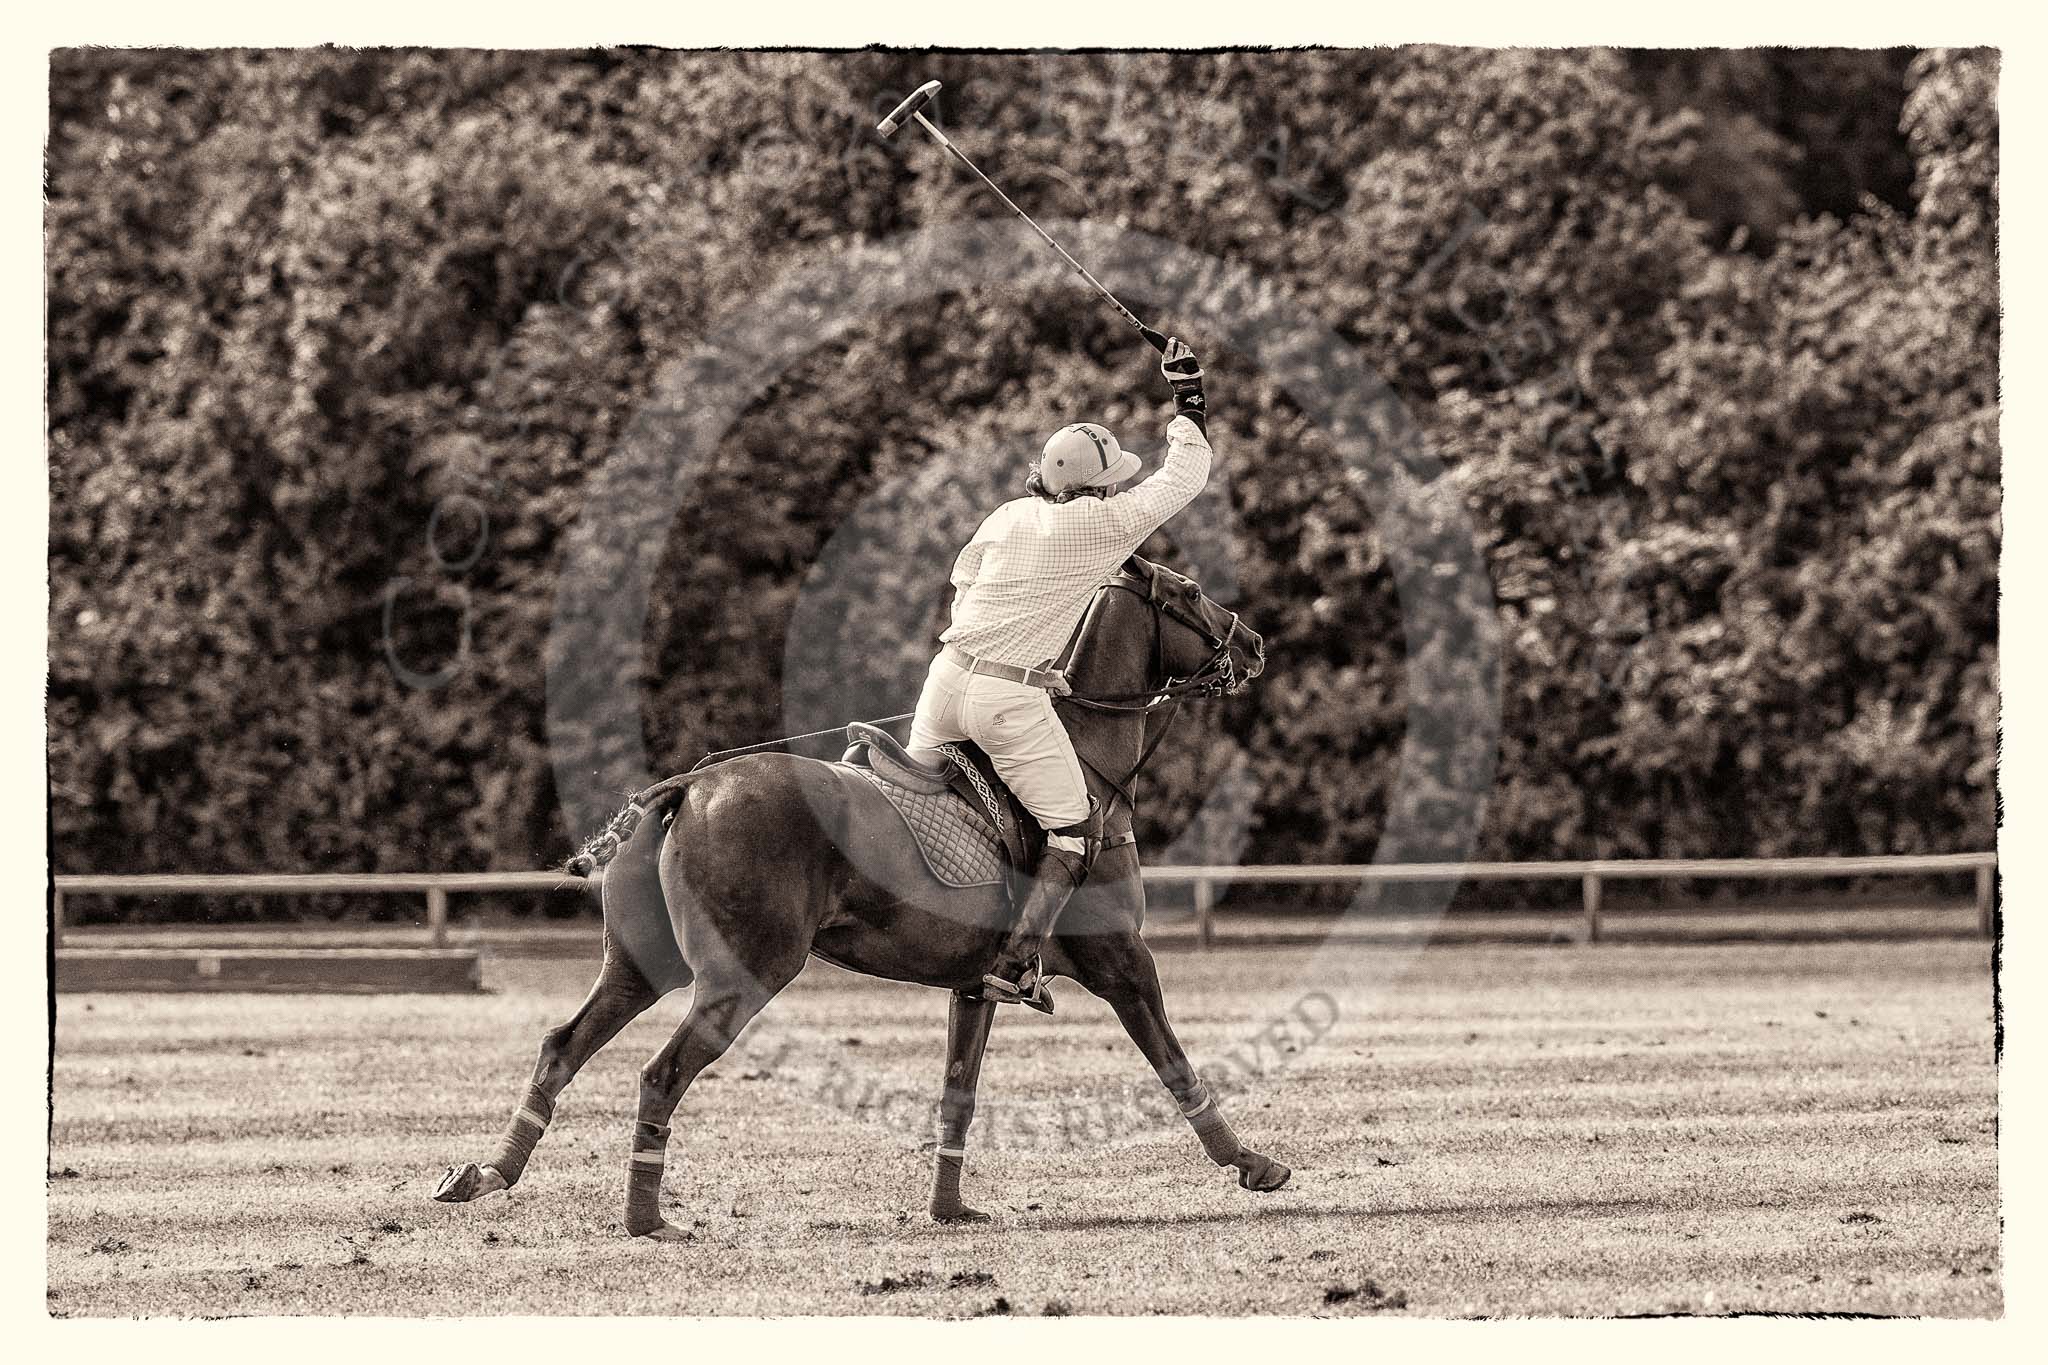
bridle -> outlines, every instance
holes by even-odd
[[[1147,589],[1141,593],[1126,570],[1104,587],[1128,592],[1146,602],[1153,615],[1153,676],[1165,678],[1161,684],[1144,692],[1102,697],[1069,694],[1057,700],[1083,709],[1109,713],[1150,713],[1165,707],[1165,718],[1128,773],[1119,782],[1083,757],[1081,761],[1113,790],[1115,797],[1101,816],[1106,823],[1117,800],[1136,813],[1130,786],[1162,742],[1179,713],[1180,704],[1189,697],[1231,695],[1245,688],[1251,675],[1240,671],[1230,650],[1243,625],[1238,614],[1230,611],[1228,626],[1219,633],[1205,621],[1192,618],[1161,592],[1162,567],[1148,563]],[[1212,651],[1204,664],[1184,679],[1167,675],[1164,658],[1164,622],[1168,618],[1206,638]],[[1104,597],[1098,596],[1072,637],[1057,666],[1068,667],[1094,631]],[[1104,841],[1104,849],[1135,841],[1135,830]]]
[[[1202,666],[1185,678],[1166,676],[1160,685],[1142,692],[1102,697],[1068,696],[1062,699],[1085,709],[1109,712],[1148,712],[1165,703],[1193,696],[1232,695],[1248,684],[1251,676],[1241,673],[1230,650],[1243,626],[1238,614],[1230,611],[1228,625],[1222,632],[1183,611],[1160,591],[1161,566],[1149,565],[1148,591],[1143,592],[1122,573],[1105,588],[1126,591],[1146,602],[1153,612],[1153,676],[1165,675],[1164,648],[1164,621],[1168,618],[1206,638],[1212,652]],[[1092,635],[1100,607],[1098,601],[1077,629],[1061,662],[1063,667],[1078,656],[1083,643]]]

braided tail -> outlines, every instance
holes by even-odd
[[[641,821],[649,815],[657,815],[677,803],[689,782],[698,774],[690,773],[666,779],[637,793],[598,833],[590,837],[565,864],[565,871],[570,875],[587,878],[603,869],[637,830]]]

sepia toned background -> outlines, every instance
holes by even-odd
[[[582,487],[670,362],[795,264],[830,246],[1002,210],[921,137],[875,138],[878,114],[927,76],[946,81],[934,118],[1031,213],[1114,222],[1250,266],[1353,344],[1401,399],[1475,526],[1498,603],[1502,735],[1476,858],[1960,851],[1990,846],[1994,825],[1998,507],[1995,55],[1976,50],[1499,51],[1408,48],[1359,52],[1079,55],[64,51],[53,57],[48,182],[51,821],[57,871],[517,868],[556,863],[574,843],[549,771],[543,660],[561,544]],[[802,576],[848,510],[937,451],[976,450],[1018,475],[1049,429],[1085,415],[1150,452],[1165,409],[1148,361],[1112,313],[1066,290],[976,291],[859,325],[784,374],[726,435],[710,476],[669,531],[639,680],[649,752],[669,766],[785,732],[784,644]],[[1242,355],[1206,352],[1239,605],[1267,638],[1270,665],[1256,689],[1170,741],[1149,793],[1146,844],[1168,840],[1225,763],[1249,764],[1248,862],[1363,861],[1381,827],[1405,718],[1402,618],[1363,490],[1342,480],[1325,437]],[[923,661],[947,599],[931,520],[906,509],[902,568],[861,623],[878,657]],[[1196,300],[1132,300],[1166,329]],[[1176,563],[1171,527],[1150,548]]]
[[[1183,54],[60,50],[50,58],[46,201],[51,939],[44,1306],[53,1317],[591,1314],[1469,1317],[1772,1314],[1999,1317],[2007,1302],[1998,892],[1998,54],[1985,51],[1401,49]],[[1265,633],[1268,668],[1242,696],[1189,709],[1142,784],[1149,943],[1189,1057],[1294,1180],[1252,1195],[1203,1157],[1106,1003],[1062,982],[1059,1015],[999,1021],[965,1181],[996,1222],[947,1228],[927,1216],[948,997],[814,962],[686,1096],[666,1206],[688,1241],[661,1247],[624,1237],[617,1210],[631,1096],[682,1001],[651,1008],[583,1071],[514,1196],[438,1205],[435,1178],[499,1131],[543,1034],[579,1008],[600,951],[589,891],[549,872],[647,766],[681,770],[707,751],[908,707],[947,607],[949,555],[1060,423],[1101,420],[1149,456],[1169,409],[1152,353],[916,129],[878,140],[874,121],[929,77],[936,123],[1151,320],[1202,350],[1219,459],[1208,492],[1149,545]],[[1336,344],[1400,440],[1343,428],[1234,324],[1255,314]],[[912,307],[820,312],[788,283],[820,270],[850,297],[909,297],[929,240],[1020,244]],[[1543,880],[1475,882],[1444,908],[1349,878],[1406,859],[1541,860]],[[524,871],[517,895],[424,890],[317,898],[276,873]],[[659,546],[637,661],[614,667],[574,585],[631,580]],[[695,414],[761,386],[679,483],[622,498]],[[1931,854],[1941,876],[1786,882],[1787,856]],[[1736,858],[1730,880],[1640,880],[1555,859]],[[78,874],[238,872],[270,894],[205,897]],[[595,673],[630,735],[563,703],[559,680]],[[1135,292],[1117,256],[1135,241],[1159,282]],[[1246,863],[1306,880],[1247,888]],[[1172,861],[1219,865],[1194,894]]]

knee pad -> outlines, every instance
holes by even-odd
[[[1100,805],[1091,794],[1089,801],[1089,814],[1081,820],[1064,826],[1046,830],[1047,847],[1059,849],[1077,858],[1080,863],[1081,875],[1085,877],[1090,870],[1101,845],[1103,813]]]
[[[1060,849],[1079,857],[1085,863],[1092,861],[1092,841],[1084,836],[1053,831],[1046,834],[1047,843],[1051,847]]]
[[[1104,815],[1101,805],[1091,794],[1088,798],[1088,814],[1081,819],[1070,824],[1047,829],[1048,836],[1074,837],[1091,841],[1099,841],[1102,835]]]

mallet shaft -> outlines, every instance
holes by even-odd
[[[965,166],[1042,239],[1145,337],[1148,342],[1163,353],[1166,345],[1166,338],[1147,326],[1019,207],[935,126],[919,110],[910,116],[944,148]]]

